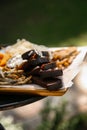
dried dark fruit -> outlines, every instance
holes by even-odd
[[[25,59],[29,60],[30,58],[35,56],[35,58],[38,54],[34,51],[36,50],[32,50],[28,51],[22,54],[22,58]]]
[[[34,67],[42,65],[44,63],[48,63],[49,61],[50,60],[46,57],[39,57],[35,59],[31,59],[28,61],[23,65],[23,69],[26,71],[29,71],[33,69]]]
[[[56,63],[54,62],[48,62],[50,63],[42,64],[41,67],[42,70],[53,69],[56,67]]]
[[[32,78],[34,83],[39,85],[51,91],[55,91],[61,88],[63,84],[62,85],[62,80],[58,78],[52,78],[42,79],[39,77],[37,77],[33,76]]]
[[[39,75],[41,78],[45,78],[52,77],[62,76],[63,75],[63,71],[60,69],[50,69],[46,70],[40,70]]]

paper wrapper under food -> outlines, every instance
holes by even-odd
[[[69,67],[63,71],[63,78],[62,76],[63,85],[62,89],[71,87],[73,83],[73,80],[80,70],[81,68],[82,63],[83,63],[86,56],[87,48],[87,47],[78,47],[78,51],[80,51],[80,52],[73,61],[71,65]],[[7,85],[2,87],[8,87],[11,88],[9,87],[13,88],[11,87],[16,88],[23,88],[21,89],[25,88],[28,88],[30,90],[46,90],[46,89],[38,85],[34,84],[30,84],[26,85],[19,85],[15,86],[9,85],[10,86]],[[53,50],[62,49],[60,48],[51,48],[50,50],[55,51]]]
[[[79,51],[81,52],[77,55],[79,56],[76,56],[76,57],[72,63],[68,68],[63,71],[63,80],[64,86],[65,88],[70,87],[72,86],[73,82],[73,80],[80,70],[83,63],[84,61],[85,63],[85,59],[87,54],[87,47],[78,47],[78,51]]]

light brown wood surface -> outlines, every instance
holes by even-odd
[[[15,88],[11,87],[13,88],[9,87],[7,87],[3,88],[5,87],[0,87],[0,93],[14,93],[25,94],[34,95],[47,96],[61,96],[65,94],[68,89],[68,88],[61,89],[56,91],[50,91],[45,89],[31,90],[28,88]]]

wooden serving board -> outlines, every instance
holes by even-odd
[[[0,87],[0,93],[12,93],[25,94],[33,95],[46,96],[60,96],[64,95],[69,88],[66,88],[60,89],[56,91],[51,91],[44,89],[31,90],[28,88],[22,88],[8,87]]]
[[[28,85],[28,87],[24,87],[20,86],[21,87],[17,86],[19,87],[15,86],[17,87],[13,86],[8,86],[10,85],[6,86],[6,85],[2,87],[0,84],[0,93],[7,93],[5,94],[9,93],[12,94],[10,93],[21,94],[35,95],[42,96],[61,96],[65,94],[71,85],[70,82],[71,84],[71,82],[77,74],[79,69],[79,65],[80,67],[82,63],[87,51],[87,47],[78,47],[78,51],[79,50],[81,51],[79,55],[75,58],[74,62],[66,69],[65,69],[63,73],[63,77],[64,87],[56,91],[50,91],[46,89],[42,89],[39,85],[39,89],[37,86],[37,89],[35,85],[33,90],[32,87],[33,87],[32,83],[31,85]],[[53,50],[53,51],[59,48],[51,48],[48,50]]]

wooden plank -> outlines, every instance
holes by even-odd
[[[34,95],[47,96],[61,96],[65,94],[65,92],[69,89],[67,88],[62,89],[55,91],[50,91],[45,89],[31,90],[28,88],[15,88],[11,87],[13,88],[9,87],[7,87],[3,88],[5,87],[0,87],[0,93],[14,93],[25,94]]]

